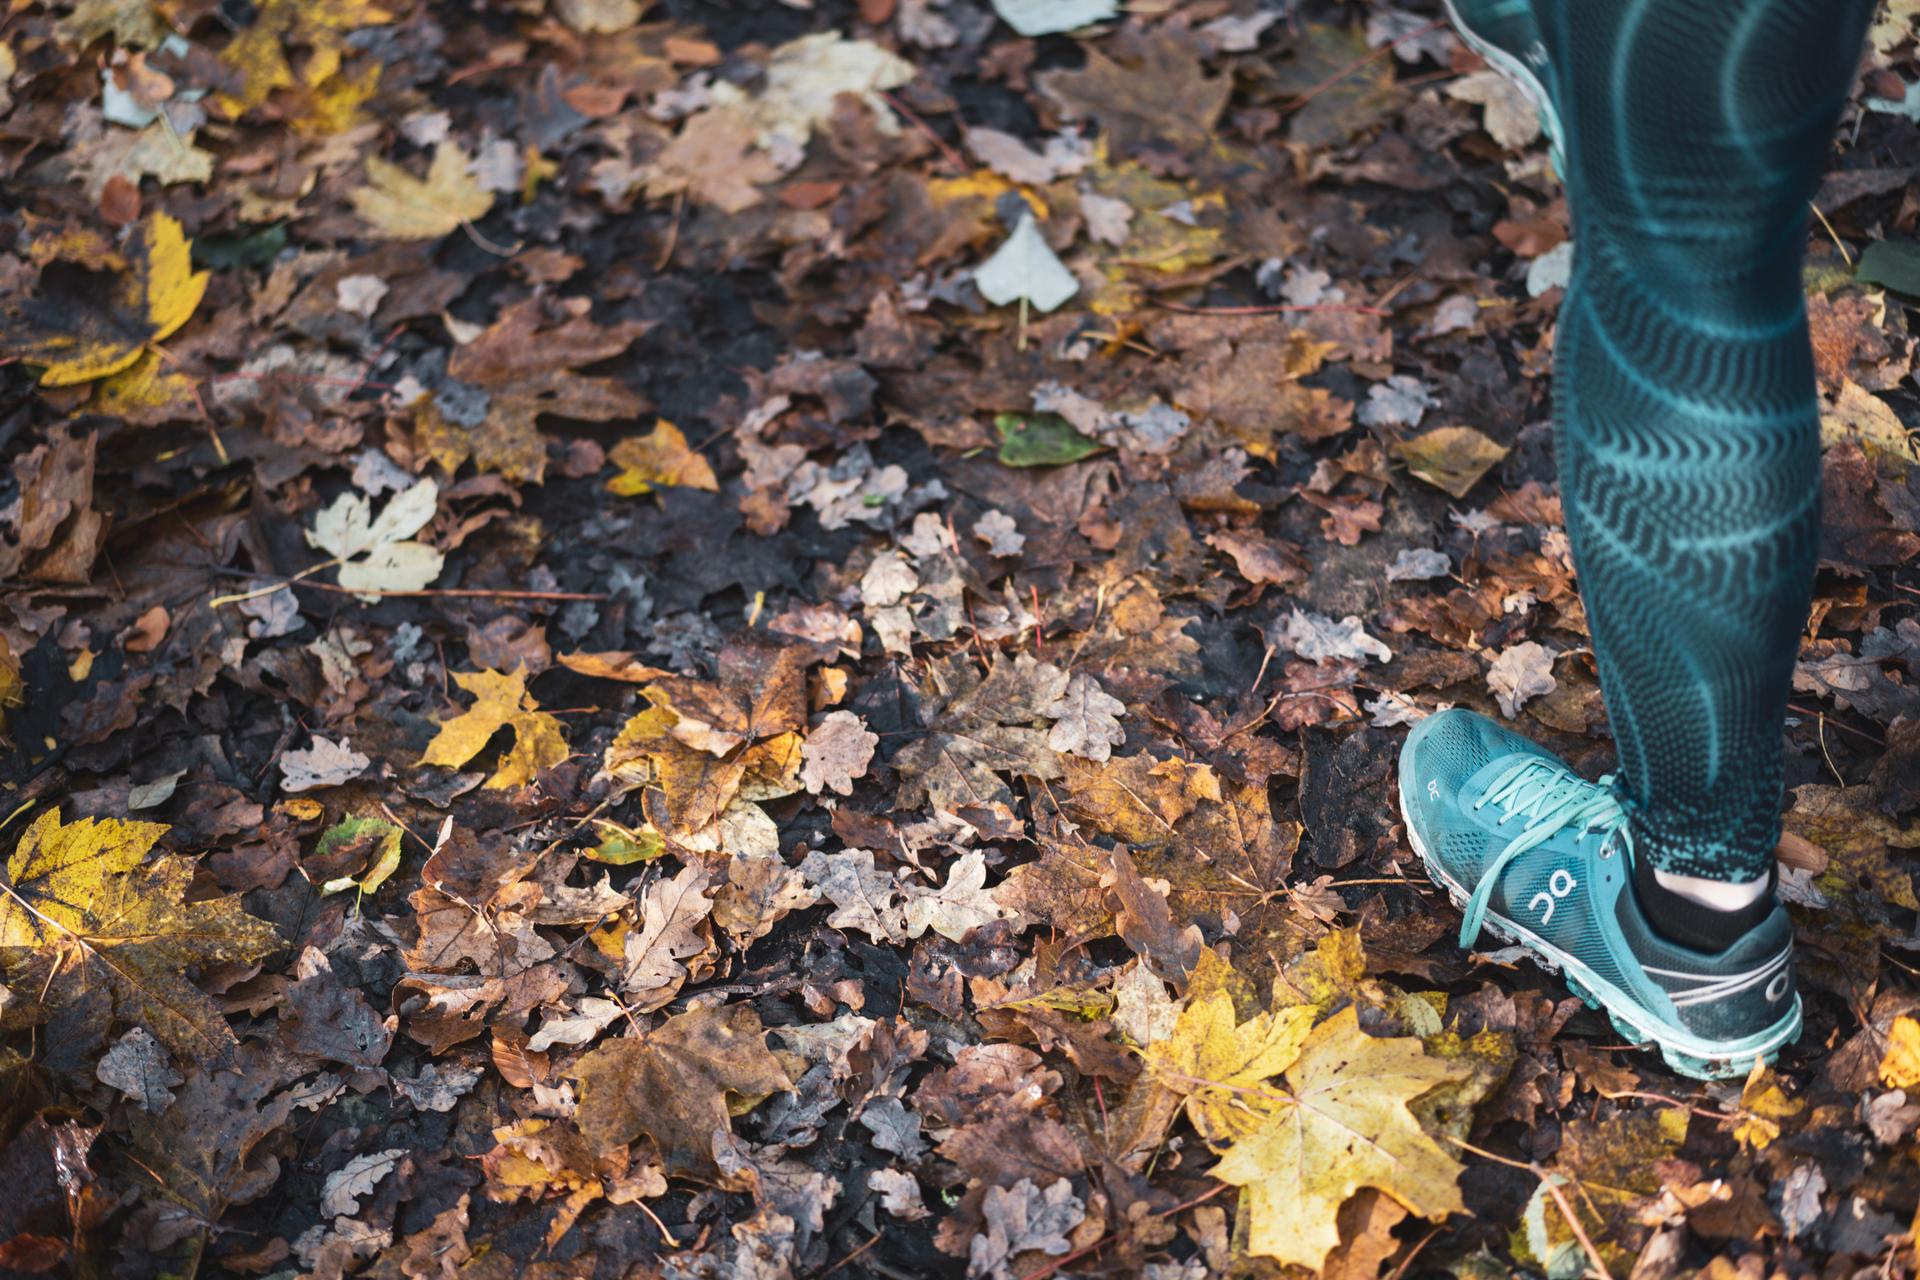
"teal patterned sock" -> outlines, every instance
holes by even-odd
[[[1556,337],[1557,450],[1569,530],[1639,849],[1663,870],[1738,881],[1767,873],[1778,834],[1785,701],[1809,600],[1818,529],[1819,424],[1801,278],[1810,206],[1874,5],[1870,0],[1533,0],[1563,126],[1576,255]]]

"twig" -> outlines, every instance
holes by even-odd
[[[884,1238],[884,1233],[876,1233],[870,1240],[851,1252],[831,1267],[819,1274],[822,1280],[827,1276],[831,1275],[848,1265],[871,1249]]]
[[[1849,733],[1878,747],[1885,747],[1884,741],[1867,732],[1838,721],[1833,721],[1833,727],[1843,732]],[[1789,701],[1789,709],[1799,715],[1821,719],[1825,719],[1825,713],[1817,708],[1805,707]]]
[[[216,609],[228,604],[235,604],[275,594],[290,587],[311,575],[343,563],[343,558],[336,557],[311,566],[278,583],[246,592],[216,597],[209,601],[209,607]]]
[[[963,174],[967,172],[969,167],[964,159],[952,146],[939,136],[921,116],[901,101],[893,92],[884,90],[879,94],[887,103],[936,146],[945,160]]]
[[[1842,241],[1826,216],[1816,203],[1809,202],[1810,208],[1840,253],[1846,265],[1851,269],[1854,265],[1854,259],[1847,247]]]
[[[503,245],[493,241],[478,231],[469,219],[461,222],[460,226],[470,240],[485,251],[498,257],[510,257],[519,251],[522,245],[518,243],[512,246]]]
[[[666,241],[655,267],[656,274],[663,273],[667,270],[677,246],[686,202],[686,191],[683,187],[676,195],[673,211],[673,216]]]
[[[1611,1273],[1552,1175],[1536,1161],[1523,1162],[1488,1151],[1450,1135],[1441,1135],[1454,1144],[1474,1154],[1514,1168],[1533,1173],[1554,1200],[1573,1233],[1585,1252],[1595,1272],[1606,1280],[1611,1280]]]
[[[1244,316],[1306,312],[1342,312],[1391,317],[1391,311],[1383,308],[1358,304],[1331,303],[1315,304],[1286,304],[1208,307],[1196,307],[1154,299],[1154,306],[1183,314],[1231,316]]]
[[[362,595],[397,598],[483,598],[572,601],[606,601],[612,597],[606,593],[489,589],[427,589],[403,591],[391,590],[364,591],[321,582],[305,581],[287,584],[339,594]]]

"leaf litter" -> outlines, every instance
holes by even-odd
[[[0,107],[12,136],[0,376],[9,385],[0,667],[9,809],[0,893],[0,1134],[12,1179],[0,1259],[30,1274],[1179,1277],[1313,1273],[1345,1280],[1596,1271],[1643,1280],[1890,1273],[1909,1258],[1920,1075],[1920,785],[1920,474],[1910,439],[1916,142],[1900,113],[1920,75],[1912,5],[1889,5],[1818,205],[1807,280],[1825,447],[1823,561],[1792,695],[1781,884],[1799,926],[1809,1031],[1775,1068],[1712,1086],[1680,1080],[1516,956],[1458,952],[1452,908],[1422,877],[1397,814],[1391,765],[1405,726],[1454,704],[1501,716],[1597,777],[1615,764],[1549,454],[1553,325],[1573,251],[1538,120],[1421,4],[1196,4],[527,0],[486,16],[423,0],[210,7],[89,0],[10,15]]]

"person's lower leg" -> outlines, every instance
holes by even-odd
[[[1873,6],[1868,0],[1535,0],[1535,13],[1554,68],[1574,226],[1575,265],[1555,339],[1557,440],[1567,521],[1630,805],[1641,903],[1661,930],[1706,947],[1735,937],[1772,903],[1765,888],[1778,835],[1785,701],[1810,594],[1818,525],[1818,421],[1800,275],[1808,210]],[[1710,891],[1700,881],[1746,886]]]

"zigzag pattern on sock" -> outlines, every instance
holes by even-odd
[[[1565,140],[1576,257],[1555,340],[1557,448],[1567,520],[1639,847],[1661,869],[1739,880],[1766,873],[1778,834],[1785,702],[1810,593],[1818,534],[1819,424],[1800,273],[1810,206],[1874,4],[1859,0],[1538,0],[1533,11],[1551,62]]]

